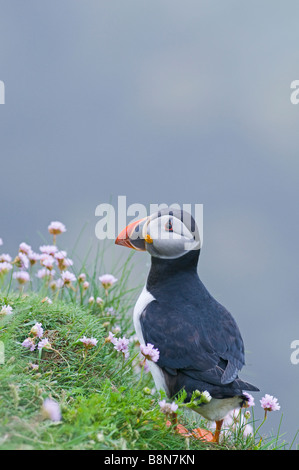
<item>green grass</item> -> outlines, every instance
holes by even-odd
[[[209,444],[191,437],[185,438],[176,433],[174,426],[168,426],[158,403],[161,398],[161,392],[155,390],[151,376],[140,368],[141,356],[138,343],[134,340],[134,331],[132,323],[132,309],[140,288],[129,287],[133,261],[130,256],[122,265],[114,265],[113,273],[119,280],[106,294],[98,279],[98,275],[103,273],[103,255],[99,251],[93,264],[89,266],[86,257],[75,274],[85,272],[90,285],[85,292],[79,282],[72,288],[65,288],[55,291],[51,290],[49,282],[37,280],[33,273],[39,268],[35,266],[31,275],[31,283],[19,291],[10,273],[0,279],[0,312],[3,305],[10,305],[13,309],[12,315],[0,315],[0,344],[6,355],[0,366],[0,449],[68,450],[73,449],[126,450],[143,450],[264,449],[276,449],[280,447],[278,436],[261,437],[258,424],[251,423],[258,432],[245,438],[243,425],[232,431],[222,440],[221,445]],[[51,343],[52,350],[32,351],[21,345],[29,335],[32,327],[37,322],[42,324],[44,335]],[[132,339],[129,348],[129,358],[125,359],[106,339],[115,326],[119,328],[119,335]],[[177,400],[179,421],[189,429],[208,426],[206,421],[187,413],[181,397]],[[44,417],[42,410],[44,400],[50,397],[60,405],[62,417],[58,423]],[[83,336],[97,338],[98,344],[86,352],[80,340]],[[102,305],[87,302],[91,295],[95,298],[99,296],[103,298]],[[46,296],[52,299],[51,304],[44,301]],[[38,364],[37,371],[30,364]],[[14,270],[18,269],[14,263]]]
[[[0,366],[0,449],[20,449],[24,448],[45,449],[171,449],[198,448],[203,446],[196,441],[188,443],[166,426],[166,421],[158,406],[159,395],[150,394],[151,379],[148,374],[143,374],[143,378],[140,382],[140,372],[133,367],[139,353],[137,347],[132,343],[130,350],[130,358],[126,360],[114,349],[111,343],[105,343],[108,332],[107,318],[100,314],[96,314],[90,309],[64,301],[59,301],[50,305],[42,302],[41,296],[32,294],[25,297],[14,294],[4,298],[0,296],[0,304],[7,303],[13,307],[14,313],[1,319],[0,328],[0,336],[5,348],[5,363]],[[38,351],[30,351],[21,345],[36,322],[42,323],[44,330],[44,336],[48,337],[55,352],[43,350],[41,358]],[[62,419],[58,424],[43,418],[41,411],[43,400],[48,397],[52,397],[61,405]],[[84,335],[98,338],[98,345],[89,352],[83,364],[83,345],[77,340]],[[40,368],[36,371],[31,368],[30,363],[38,364]]]

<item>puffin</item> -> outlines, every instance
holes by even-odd
[[[198,228],[193,216],[184,210],[165,208],[153,214],[131,223],[121,231],[115,241],[116,245],[128,247],[137,251],[147,251],[151,257],[151,265],[145,285],[134,307],[133,316],[134,327],[140,344],[149,343],[160,351],[158,362],[149,361],[149,367],[157,390],[164,390],[168,398],[172,399],[184,390],[187,403],[195,391],[208,392],[211,398],[207,403],[194,404],[194,410],[207,420],[216,422],[215,434],[197,428],[193,436],[218,443],[224,418],[234,409],[246,406],[250,395],[245,391],[260,391],[257,387],[239,378],[239,372],[245,364],[244,345],[240,331],[232,314],[212,296],[199,278],[198,271],[198,264],[201,247],[201,241]],[[181,425],[181,434],[186,435],[187,430]]]

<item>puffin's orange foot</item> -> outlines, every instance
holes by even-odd
[[[188,437],[192,436],[192,432],[191,434],[183,425],[179,424],[175,424],[175,430],[176,432],[184,437]],[[167,420],[166,424],[168,427],[172,425],[171,421]]]
[[[191,434],[183,425],[179,424],[177,424],[175,428],[176,432],[182,436],[184,437],[188,437],[192,436],[192,432]]]
[[[183,437],[191,437],[193,436],[194,438],[203,440],[209,442],[215,442],[215,438],[213,434],[209,431],[205,429],[199,428],[193,429],[190,433],[187,428],[180,424],[176,424],[175,427],[175,431]],[[166,423],[167,426],[171,426],[173,424],[168,420]]]
[[[197,428],[192,430],[192,434],[196,439],[200,439],[209,442],[215,442],[215,438],[213,434],[209,431],[205,429],[199,428]]]

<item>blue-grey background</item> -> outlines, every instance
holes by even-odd
[[[83,251],[90,242],[98,243],[94,233],[96,222],[95,207],[102,202],[117,204],[117,195],[127,195],[127,203],[202,203],[204,207],[204,242],[199,268],[201,278],[213,295],[231,311],[240,326],[247,350],[247,364],[242,376],[260,387],[262,393],[256,394],[256,417],[263,417],[258,401],[266,392],[278,397],[282,411],[270,414],[264,429],[276,433],[282,413],[281,434],[290,443],[299,427],[299,367],[290,362],[290,342],[299,338],[298,300],[299,258],[298,253],[299,107],[290,102],[290,83],[299,77],[298,21],[299,7],[297,0],[278,1],[204,0],[112,0],[0,1],[0,79],[5,82],[6,103],[0,107],[0,235],[5,243],[1,250],[13,254],[22,240],[37,248],[50,220],[61,220],[69,229],[62,240],[65,247],[72,247],[85,223],[87,227],[77,249]],[[148,267],[145,253],[135,260],[146,268],[142,271],[145,280]],[[113,246],[113,257],[118,257],[122,248]]]

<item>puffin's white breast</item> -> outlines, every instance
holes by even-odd
[[[145,285],[138,299],[134,308],[133,317],[133,321],[136,334],[141,345],[145,343],[140,322],[140,317],[145,308],[153,301],[157,299],[147,290]],[[149,368],[154,380],[157,390],[163,389],[167,392],[164,376],[162,371],[158,365],[151,361],[148,361]]]
[[[134,308],[133,317],[134,327],[140,344],[144,344],[144,340],[140,323],[140,317],[142,313],[149,303],[150,303],[155,300],[154,296],[147,291],[146,287],[145,285],[138,299]]]

